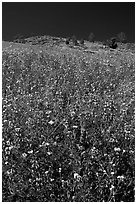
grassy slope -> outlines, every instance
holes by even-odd
[[[3,92],[3,201],[92,201],[134,201],[134,106],[135,99],[134,86],[135,79],[134,50],[120,48],[117,50],[102,49],[98,43],[94,44],[86,43],[87,48],[68,47],[63,43],[59,45],[45,46],[13,43],[3,42],[3,84],[2,88]],[[97,52],[88,52],[92,50]]]

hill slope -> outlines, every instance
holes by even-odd
[[[71,201],[81,202],[122,201],[134,201],[134,175],[135,171],[134,164],[134,140],[135,135],[134,131],[135,87],[135,73],[134,50],[132,46],[128,45],[122,45],[116,50],[105,48],[99,43],[92,43],[86,42],[84,46],[67,46],[62,40],[57,43],[56,42],[47,41],[43,44],[26,42],[25,44],[3,42],[3,57],[2,68],[3,80],[2,84],[3,104],[3,201],[34,201],[38,202]]]

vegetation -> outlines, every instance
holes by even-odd
[[[16,34],[14,37],[14,42],[21,43],[23,43],[24,37],[24,36],[20,34]]]
[[[116,49],[117,47],[116,39],[117,38],[113,37],[110,39],[109,46],[111,48]]]
[[[13,43],[9,44],[3,43],[2,79],[2,109],[3,113],[2,120],[3,125],[2,132],[3,139],[2,144],[3,151],[2,156],[3,167],[2,194],[3,202],[123,202],[134,202],[135,188],[135,122],[135,78],[134,47],[126,47],[122,49],[110,51],[110,49],[104,51],[96,42],[91,50],[96,49],[96,52],[87,52],[78,48],[73,49],[69,47],[64,49],[62,44],[50,44],[45,37],[45,46],[35,45],[26,45]]]
[[[72,41],[74,45],[78,45],[77,39],[75,35],[72,36]]]
[[[70,37],[66,38],[66,44],[68,45],[70,42],[70,38],[68,38]]]
[[[91,32],[88,38],[89,42],[94,42],[95,37],[94,33]]]
[[[80,39],[80,44],[83,45],[84,45],[84,39],[82,39],[84,38]]]
[[[127,42],[127,38],[125,33],[123,32],[119,32],[121,33],[117,34],[117,40],[122,43],[126,43]]]

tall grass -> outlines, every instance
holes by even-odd
[[[52,50],[35,51],[29,48],[23,50],[17,49],[3,51],[3,68],[2,66],[3,80],[2,90],[3,96],[3,147],[3,201],[74,201],[78,202],[123,201],[134,201],[134,176],[135,171],[134,164],[134,102],[135,98],[134,87],[134,73],[135,69],[134,62],[134,56],[127,53],[97,53],[93,56],[75,50],[71,52],[67,51],[61,51],[55,52]]]

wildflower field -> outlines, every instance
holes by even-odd
[[[62,44],[58,44],[50,46],[3,42],[2,79],[2,146],[3,150],[2,155],[2,196],[3,202],[72,202],[127,202],[134,201],[135,177],[135,86],[135,63],[134,48],[127,44],[123,45],[116,50],[102,48],[96,43],[89,43],[88,48],[70,47]]]

